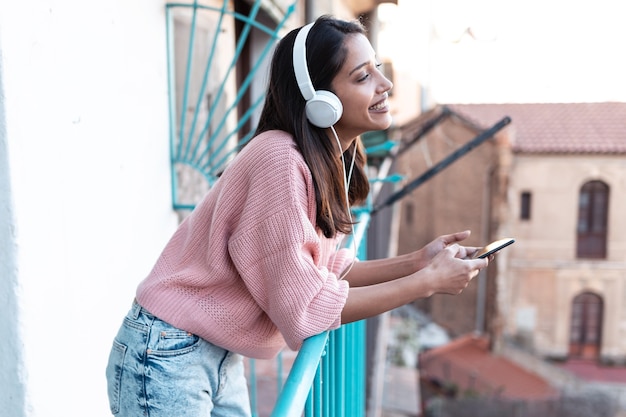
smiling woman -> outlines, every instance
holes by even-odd
[[[241,356],[270,359],[286,345],[297,351],[308,338],[347,323],[365,319],[435,293],[459,294],[487,263],[488,259],[469,259],[478,249],[458,244],[469,236],[469,230],[442,236],[417,251],[393,258],[357,262],[353,253],[340,245],[344,236],[353,232],[351,206],[363,203],[369,192],[363,147],[358,136],[366,131],[387,129],[391,122],[387,99],[392,83],[383,75],[361,23],[322,16],[311,25],[293,30],[277,43],[272,61],[266,98],[255,136],[247,143],[168,242],[150,274],[139,284],[134,302],[113,343],[107,373],[111,409],[120,417],[147,414],[153,416],[251,416]]]

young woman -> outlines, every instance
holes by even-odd
[[[149,275],[138,286],[136,298],[114,341],[107,368],[109,398],[113,414],[120,416],[250,416],[250,407],[241,355],[257,358],[272,358],[286,345],[297,351],[304,339],[349,322],[364,319],[436,293],[459,294],[489,261],[485,259],[468,259],[477,249],[458,244],[469,236],[468,231],[442,236],[418,251],[390,259],[355,262],[350,249],[338,249],[342,237],[352,232],[353,223],[348,206],[364,202],[369,191],[364,153],[358,136],[366,131],[386,129],[391,122],[387,99],[392,83],[384,77],[362,26],[357,22],[348,22],[324,16],[311,25],[293,31],[280,41],[274,53],[267,96],[255,137],[245,146],[200,204],[182,223],[167,244]]]

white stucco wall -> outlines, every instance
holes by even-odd
[[[2,304],[0,318],[0,415],[8,417],[37,416],[109,416],[104,371],[112,339],[132,301],[135,287],[147,272],[176,225],[170,195],[164,1],[128,0],[101,2],[74,0],[29,2],[0,0],[0,300]]]

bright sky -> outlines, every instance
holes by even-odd
[[[379,45],[379,51],[394,56],[394,65],[399,68],[410,68],[421,80],[430,84],[432,97],[439,103],[563,102],[626,101],[626,26],[621,1],[609,0],[580,1],[575,0],[398,0],[400,6],[384,5],[379,9],[381,19],[387,21],[385,28],[386,34]],[[428,48],[428,16],[432,16],[432,29]],[[469,27],[474,37],[466,32]]]

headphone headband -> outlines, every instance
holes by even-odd
[[[297,84],[302,95],[306,102],[305,108],[307,119],[314,125],[323,128],[331,127],[340,119],[343,111],[342,103],[336,95],[329,91],[314,89],[309,73],[306,56],[306,40],[311,29],[314,23],[309,23],[301,28],[297,34],[294,43],[292,61]]]
[[[301,28],[296,37],[293,50],[293,62],[294,70],[298,86],[304,99],[308,101],[314,97],[315,92],[309,75],[306,54],[306,41],[308,34],[314,23],[309,23]]]

